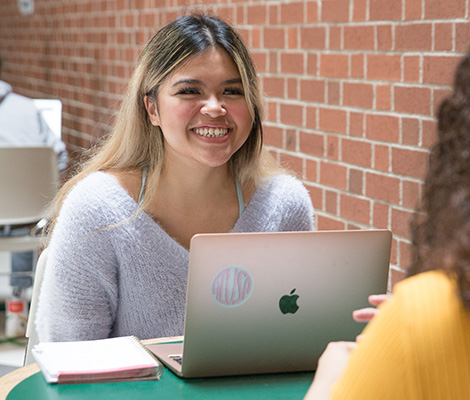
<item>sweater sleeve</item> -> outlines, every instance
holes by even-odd
[[[49,246],[44,278],[40,293],[36,323],[40,341],[58,341],[81,340],[104,338],[109,336],[117,306],[117,263],[112,238],[112,229],[109,225],[119,221],[113,221],[109,205],[108,197],[114,199],[115,208],[119,208],[119,198],[110,194],[103,199],[102,191],[89,184],[91,180],[99,181],[99,174],[82,181],[72,190],[62,206]]]

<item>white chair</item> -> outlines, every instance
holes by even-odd
[[[1,190],[0,203],[0,226],[7,227],[14,225],[33,225],[45,218],[48,205],[55,195],[59,184],[59,176],[57,164],[57,156],[51,147],[41,146],[39,147],[0,147],[0,186]],[[41,238],[33,235],[25,235],[16,237],[0,236],[0,251],[26,251],[38,249],[41,245]]]
[[[32,348],[39,342],[37,333],[35,325],[35,316],[37,308],[37,304],[41,285],[43,279],[46,262],[47,254],[47,248],[45,248],[40,255],[36,266],[35,275],[31,300],[27,325],[26,333],[26,337],[28,341],[25,353],[24,365],[28,365],[35,362],[35,360],[31,352]]]

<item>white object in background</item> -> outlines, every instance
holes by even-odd
[[[5,335],[6,337],[11,338],[16,338],[25,336],[28,317],[28,302],[26,298],[22,296],[21,297],[13,296],[7,300],[6,305]]]
[[[34,0],[18,0],[18,8],[21,14],[26,15],[35,13],[34,12]]]
[[[62,111],[62,104],[61,100],[57,99],[32,99],[37,109],[39,110],[49,126],[57,137],[61,138]]]

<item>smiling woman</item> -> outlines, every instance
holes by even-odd
[[[300,182],[277,165],[263,148],[262,121],[262,102],[255,70],[249,53],[236,31],[218,17],[192,14],[178,18],[157,32],[142,51],[111,135],[80,172],[63,187],[55,201],[55,217],[51,227],[48,261],[39,303],[36,322],[41,341],[98,339],[113,336],[134,335],[142,339],[183,334],[187,268],[191,236],[198,233],[310,230],[314,228],[313,209],[308,192]]]

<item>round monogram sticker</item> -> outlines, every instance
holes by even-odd
[[[239,266],[229,266],[220,271],[215,277],[212,283],[212,294],[216,302],[223,306],[230,307],[238,306],[245,302],[250,296],[253,290],[253,279],[250,273],[245,269]]]

